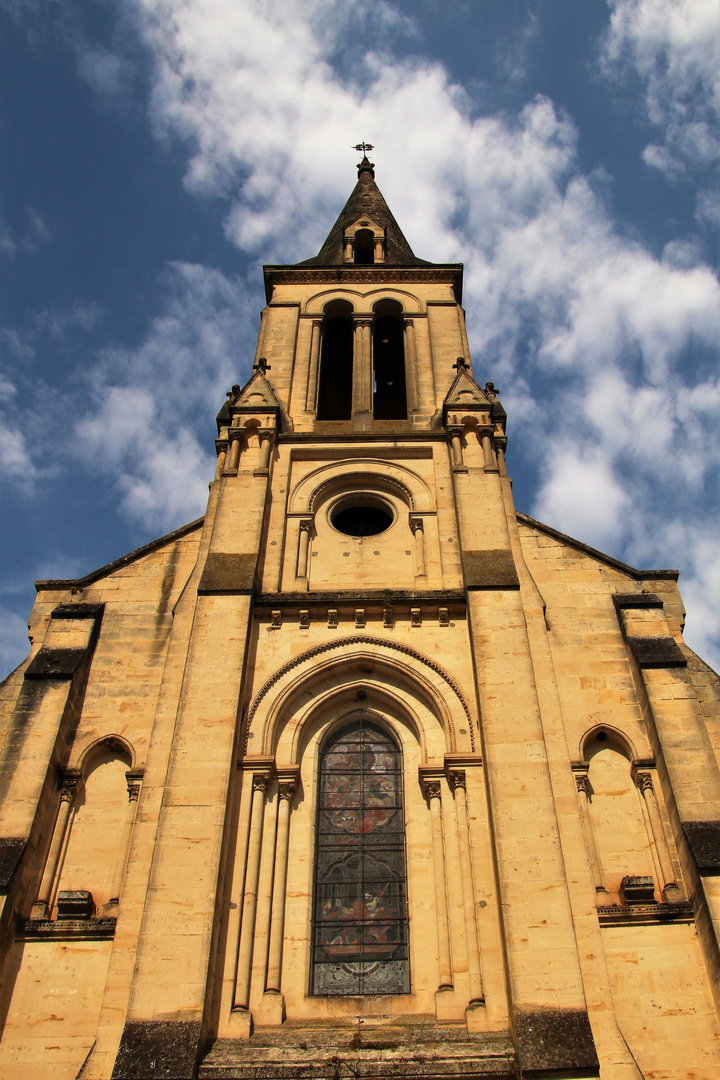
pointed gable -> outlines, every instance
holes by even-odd
[[[471,375],[467,366],[460,366],[458,361],[458,372],[444,400],[444,409],[473,408],[482,408],[487,410],[490,404],[490,399],[475,381]]]
[[[359,174],[357,184],[331,230],[318,255],[296,265],[305,267],[344,265],[346,261],[344,243],[346,231],[355,227],[366,228],[365,221],[384,230],[384,264],[415,266],[432,264],[416,257],[396,221],[376,183],[372,164],[365,157],[358,167]]]

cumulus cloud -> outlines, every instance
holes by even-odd
[[[224,390],[242,374],[249,374],[260,299],[239,282],[228,279],[221,273],[198,265],[175,264],[168,270],[165,309],[154,321],[144,341],[134,349],[105,349],[91,372],[91,401],[76,424],[74,450],[89,464],[112,475],[118,487],[124,512],[147,527],[168,529],[202,513],[207,497],[207,483],[213,474],[212,417],[224,398]]]
[[[647,146],[643,156],[646,164],[660,170],[671,180],[685,178],[689,172],[701,172],[720,163],[720,136],[717,129],[720,116],[720,19],[716,0],[607,0],[611,10],[610,27],[603,43],[602,56],[605,73],[613,77],[634,73],[640,78],[644,91],[644,105],[647,118],[661,132],[661,142]],[[711,183],[702,191],[698,203],[698,219],[706,222],[705,201],[712,189]]]
[[[706,500],[709,509],[679,552],[693,598],[707,586],[701,538],[720,501],[711,477],[720,450],[715,367],[720,339],[720,287],[692,242],[667,248],[662,259],[616,229],[604,200],[604,178],[579,172],[574,121],[541,96],[514,115],[486,115],[439,63],[392,50],[412,39],[413,27],[390,3],[341,0],[125,0],[154,69],[149,111],[157,137],[182,142],[187,152],[186,188],[196,195],[227,200],[226,235],[252,258],[289,262],[314,254],[348,193],[350,144],[363,137],[377,144],[378,181],[418,255],[437,261],[465,261],[465,298],[477,372],[500,383],[510,414],[511,451],[537,470],[538,490],[531,512],[620,556],[668,562],[662,543]],[[93,385],[93,406],[76,427],[80,452],[116,477],[127,513],[166,528],[201,509],[213,462],[198,433],[241,367],[230,342],[244,342],[249,357],[259,297],[207,267],[175,266],[166,309],[137,349],[106,350]],[[607,70],[633,66],[643,80],[647,113],[661,131],[660,150],[682,169],[708,164],[715,152],[710,122],[718,105],[713,49],[697,30],[713,0],[612,0],[611,25],[604,47]],[[697,616],[707,642],[720,637],[720,620],[707,607]],[[667,504],[667,477],[679,478],[683,496]],[[705,196],[705,219],[717,212],[713,199]]]

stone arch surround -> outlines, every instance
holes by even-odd
[[[475,752],[475,731],[470,707],[460,685],[441,665],[410,646],[368,635],[347,636],[314,647],[283,664],[260,688],[249,707],[245,728],[245,754],[249,732],[253,729],[261,736],[260,753],[273,757],[282,731],[289,720],[290,709],[299,708],[293,745],[293,754],[297,753],[301,726],[310,714],[315,712],[320,702],[315,696],[301,703],[302,696],[314,685],[328,679],[338,679],[330,693],[340,693],[344,683],[352,681],[353,686],[377,687],[381,695],[390,696],[390,685],[404,685],[406,698],[414,699],[415,707],[409,709],[405,701],[405,712],[432,714],[444,733],[445,753]],[[373,679],[371,674],[356,670],[364,662],[391,674],[392,680],[388,685]]]

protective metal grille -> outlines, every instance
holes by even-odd
[[[320,767],[314,909],[312,994],[321,995],[404,994],[410,992],[401,754],[391,737],[363,719],[342,730],[328,744],[321,757]]]

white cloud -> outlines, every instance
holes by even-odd
[[[166,308],[154,322],[144,342],[135,349],[107,349],[91,373],[91,403],[76,425],[74,449],[86,462],[112,475],[118,487],[124,512],[147,527],[170,528],[201,514],[207,498],[207,485],[214,472],[212,417],[223,401],[226,387],[249,374],[249,357],[253,356],[259,296],[250,296],[240,282],[228,280],[222,273],[196,265],[176,264],[168,271]]]
[[[717,131],[720,114],[720,15],[716,0],[607,0],[611,10],[610,27],[603,44],[602,56],[606,74],[613,76],[636,72],[643,86],[646,116],[662,133],[662,143],[647,146],[643,156],[647,164],[660,170],[673,180],[686,176],[688,171],[701,171],[720,162],[720,138]],[[697,217],[704,222],[703,203],[705,195],[701,193]]]
[[[534,98],[517,116],[483,116],[441,65],[422,58],[392,56],[395,37],[413,32],[390,5],[346,0],[129,0],[154,65],[150,114],[159,137],[182,140],[188,151],[187,189],[196,194],[227,199],[227,234],[239,247],[268,261],[294,261],[315,253],[349,191],[350,145],[362,137],[377,144],[378,181],[417,253],[435,261],[465,261],[465,298],[478,376],[494,378],[523,412],[510,415],[511,451],[536,464],[542,482],[532,511],[593,544],[667,563],[659,544],[672,535],[655,524],[703,518],[698,498],[717,508],[720,500],[710,478],[720,455],[717,383],[709,373],[720,345],[720,286],[698,249],[668,247],[661,260],[617,231],[603,200],[604,179],[578,172],[574,122],[543,97]],[[222,399],[223,386],[239,375],[229,344],[236,334],[251,347],[246,315],[257,302],[241,285],[200,267],[175,269],[174,298],[138,349],[108,352],[94,388],[96,407],[78,427],[82,451],[117,477],[128,513],[169,526],[199,501],[213,461],[196,434]],[[662,139],[647,157],[667,170],[705,167],[717,152],[711,122],[718,107],[714,36],[703,34],[712,0],[612,0],[612,19],[604,56],[616,70],[632,64],[644,82],[646,108]],[[703,608],[707,639],[720,637],[720,617]],[[681,554],[692,581],[701,580],[689,548]],[[681,490],[671,505],[665,502],[669,474]],[[712,218],[714,202],[708,194],[704,219]]]

